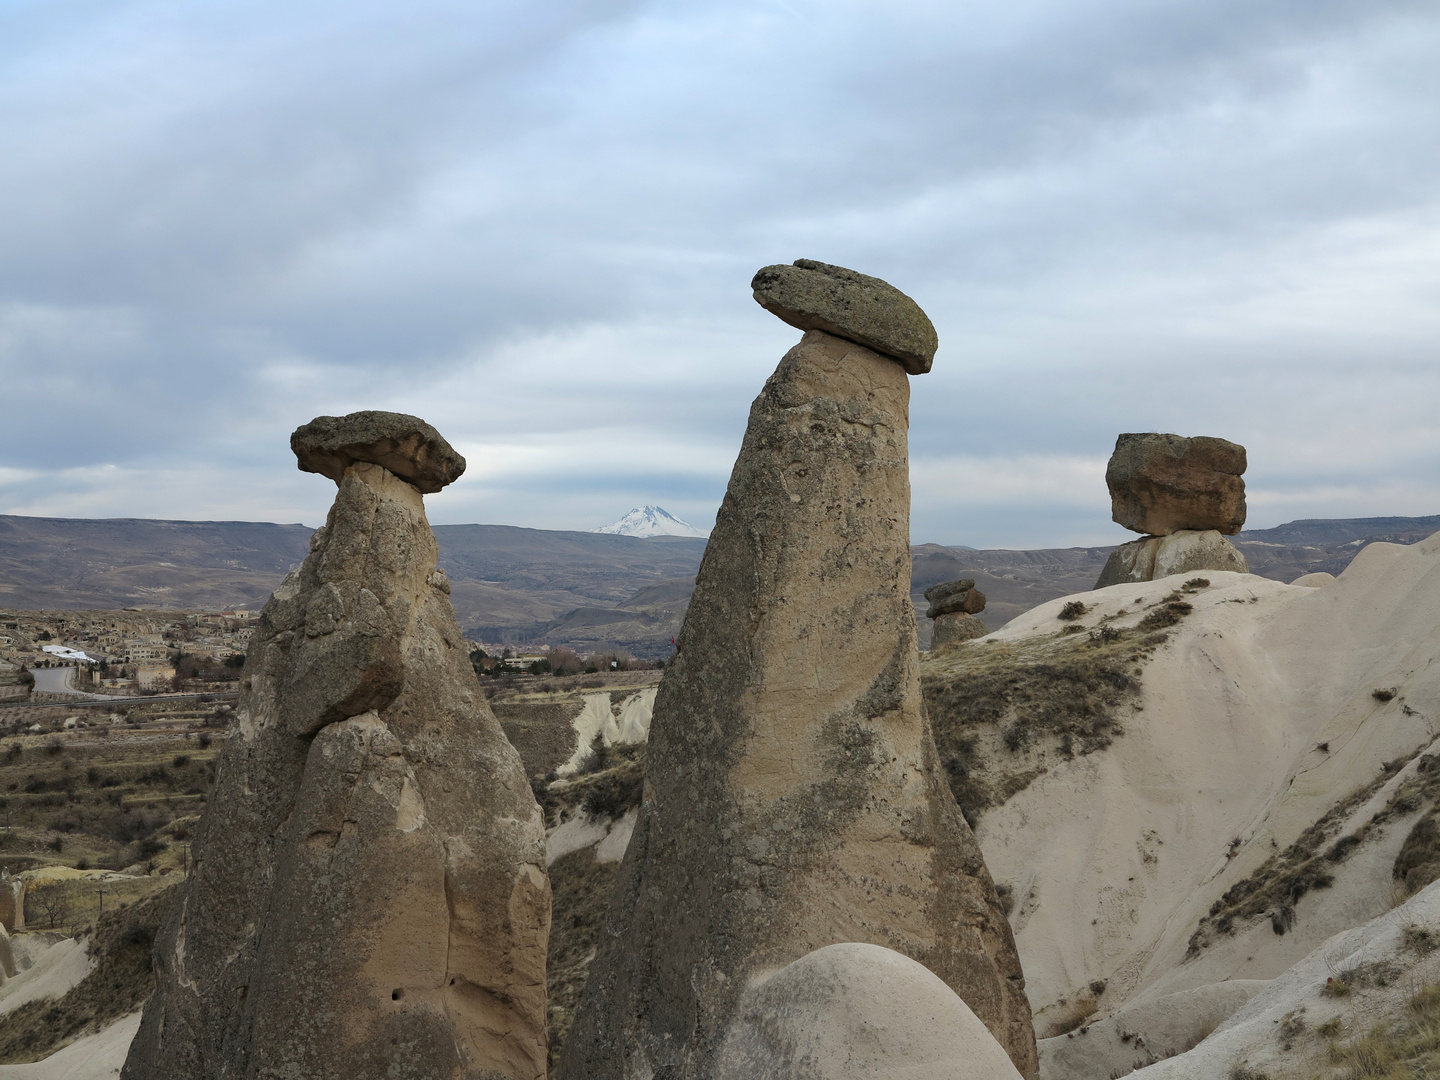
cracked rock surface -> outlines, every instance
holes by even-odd
[[[942,777],[920,694],[914,610],[909,598],[908,379],[893,359],[824,331],[812,330],[787,354],[752,406],[748,429],[703,560],[676,655],[658,691],[652,721],[643,804],[560,1069],[565,1080],[698,1079],[714,1076],[718,1053],[749,984],[822,947],[842,942],[879,944],[920,962],[960,995],[1028,1077],[1036,1070],[1036,1050],[1015,943],[978,847]]]
[[[121,1075],[127,1080],[265,1078],[311,1080],[365,1077],[541,1080],[545,1074],[545,964],[550,904],[542,819],[520,762],[478,689],[436,560],[437,548],[417,486],[377,463],[357,460],[339,473],[337,498],[303,565],[284,582],[265,607],[244,669],[238,720],[219,757],[216,788],[196,838],[196,865],[155,945],[157,984]]]

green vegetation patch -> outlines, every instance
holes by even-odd
[[[174,889],[166,888],[127,907],[106,912],[90,942],[88,951],[98,964],[73,990],[58,1000],[46,998],[24,1004],[7,1015],[0,1027],[0,1064],[36,1062],[78,1038],[98,1031],[142,1006],[154,987],[151,953],[155,936],[174,896]]]

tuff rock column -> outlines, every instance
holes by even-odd
[[[520,761],[479,692],[448,597],[420,493],[437,491],[463,472],[464,462],[428,424],[401,414],[369,412],[314,420],[291,438],[302,468],[337,480],[338,496],[303,565],[286,579],[264,609],[244,670],[237,725],[220,754],[216,786],[197,840],[197,863],[156,943],[157,984],[123,1071],[126,1080],[385,1078],[389,1080],[538,1080],[545,1076],[545,960],[550,915],[542,820]]]
[[[1114,548],[1096,584],[1097,589],[1120,583],[1145,581],[1206,569],[1248,573],[1246,556],[1225,537],[1240,532],[1246,518],[1244,474],[1248,460],[1243,445],[1208,436],[1188,437],[1158,433],[1124,433],[1119,436],[1105,473],[1112,501],[1112,520],[1128,529],[1147,535]]]
[[[921,962],[961,995],[1027,1076],[1035,1072],[1036,1051],[1017,953],[978,847],[941,776],[920,693],[915,618],[910,599],[907,365],[928,371],[935,333],[918,305],[882,281],[820,263],[762,269],[754,284],[757,300],[808,332],[784,358],[752,406],[748,429],[702,563],[674,662],[659,689],[652,720],[643,805],[560,1072],[565,1080],[704,1080],[746,987],[816,949],[843,941],[881,944]],[[928,355],[881,353],[890,323],[902,324],[911,343],[928,328]],[[858,311],[869,347],[841,337]]]

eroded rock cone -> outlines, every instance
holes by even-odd
[[[920,694],[914,609],[909,600],[908,380],[900,364],[868,348],[814,329],[787,354],[752,406],[747,432],[701,566],[676,654],[657,695],[650,733],[644,801],[560,1070],[566,1080],[706,1079],[748,983],[825,945],[865,941],[902,952],[938,974],[980,1018],[1027,1076],[1035,1073],[1036,1051],[1018,956],[981,853],[942,777]]]
[[[235,729],[220,755],[216,786],[196,841],[196,865],[155,945],[157,984],[122,1074],[128,1080],[251,1078],[544,1078],[546,1065],[544,968],[550,915],[542,820],[518,757],[479,692],[450,603],[419,487],[366,457],[365,432],[406,427],[415,418],[375,413],[326,420],[326,439],[348,448],[335,503],[306,560],[270,598],[251,642]],[[463,461],[444,443],[438,456]],[[370,454],[394,453],[394,440]]]

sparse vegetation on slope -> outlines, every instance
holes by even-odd
[[[558,859],[549,869],[552,892],[553,914],[547,961],[547,1015],[550,1071],[554,1074],[598,945],[600,933],[619,871],[620,862],[602,863],[597,860],[594,848],[585,848]]]
[[[79,1037],[101,1029],[141,1007],[155,985],[150,952],[157,931],[168,910],[175,890],[166,888],[127,907],[105,913],[89,942],[89,951],[97,966],[72,990],[59,999],[44,998],[24,1004],[7,1015],[0,1027],[0,1064],[37,1061]]]
[[[1332,1043],[1329,1054],[1330,1061],[1340,1068],[1333,1075],[1339,1080],[1413,1080],[1434,1075],[1440,1067],[1440,983],[1432,983],[1411,997],[1405,1017],[1398,1022],[1376,1024],[1364,1034],[1343,1043]]]
[[[1420,752],[1419,748],[1408,756],[1386,763],[1378,776],[1341,799],[1281,853],[1270,857],[1246,878],[1234,885],[1212,906],[1191,937],[1187,956],[1194,956],[1219,935],[1228,935],[1259,918],[1268,917],[1276,934],[1281,936],[1294,926],[1296,903],[1311,890],[1333,885],[1335,865],[1345,862],[1376,828],[1440,798],[1440,759],[1430,754],[1422,757],[1415,776],[1396,789],[1385,806],[1360,828],[1335,840],[1347,819]],[[1394,875],[1403,879],[1410,866],[1403,847]],[[1411,848],[1411,857],[1425,859],[1429,850],[1422,840]]]
[[[921,680],[940,758],[956,800],[972,825],[986,808],[1002,804],[1047,770],[1048,763],[1102,750],[1123,732],[1121,709],[1138,699],[1140,667],[1165,636],[1125,631],[1073,635],[1064,633],[1021,643],[966,642],[924,663]]]

